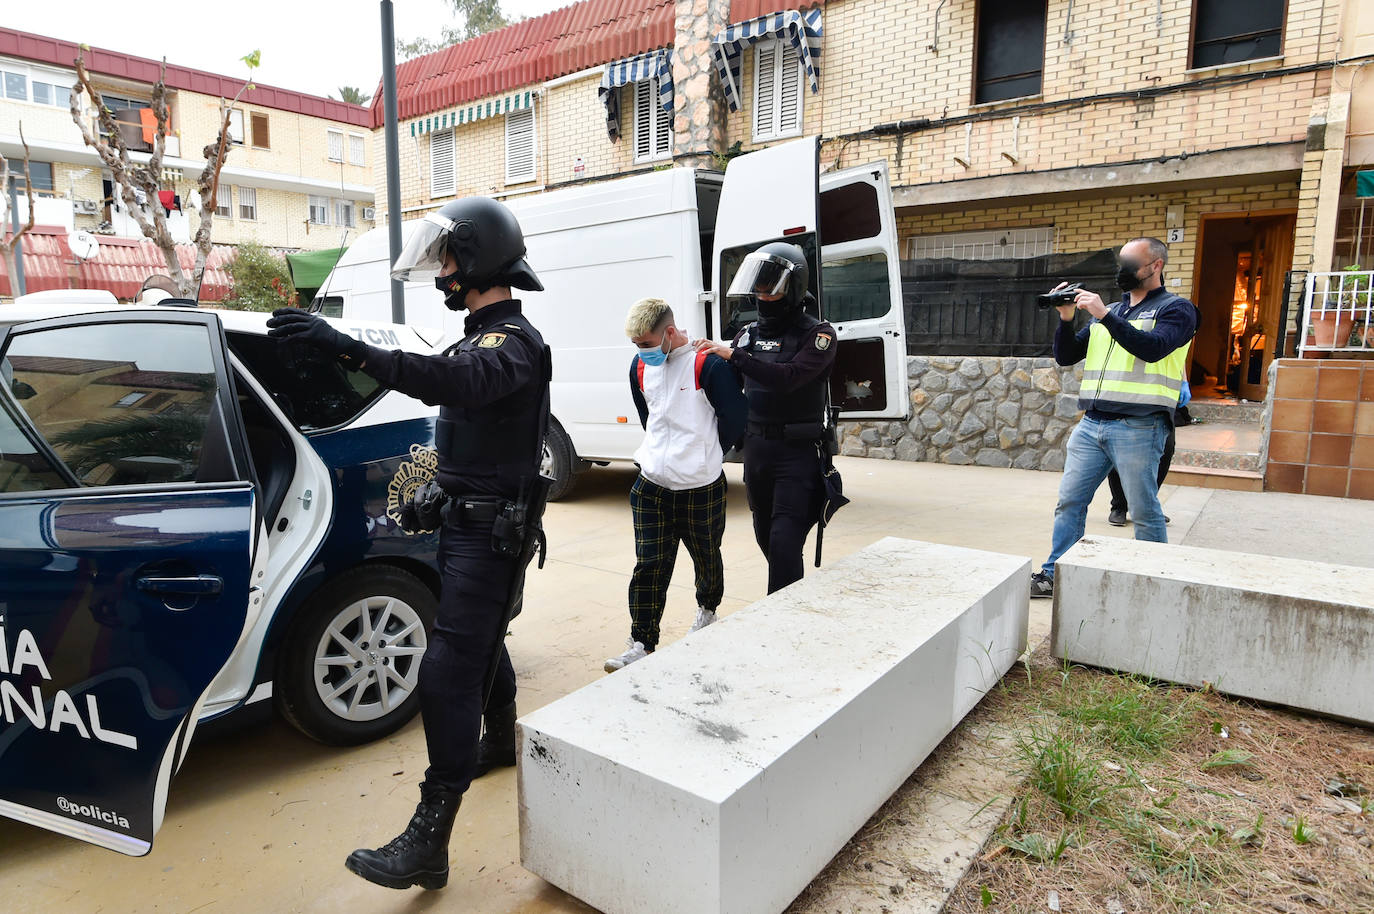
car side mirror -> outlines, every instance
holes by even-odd
[[[29,384],[25,382],[17,380],[11,380],[11,392],[15,399],[19,400],[23,400],[31,398],[37,395],[36,389]]]

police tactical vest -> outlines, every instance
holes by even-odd
[[[1185,378],[1186,360],[1190,340],[1157,362],[1147,363],[1131,354],[1113,338],[1099,320],[1090,326],[1089,341],[1079,399],[1080,409],[1112,409],[1113,404],[1149,411],[1172,411],[1178,406]],[[1150,302],[1153,307],[1141,307],[1149,317],[1131,319],[1126,322],[1142,331],[1152,331],[1156,322],[1153,316],[1158,310],[1182,299],[1174,294]]]
[[[542,455],[543,387],[547,382],[537,370],[528,383],[515,392],[482,407],[442,406],[435,433],[439,458],[436,475],[444,489],[457,493],[516,493],[522,480],[537,471]],[[475,331],[447,351],[449,355],[477,350],[482,337],[494,329],[510,330],[530,337],[545,354],[545,372],[547,368],[547,351],[539,332],[519,313],[501,318],[500,323]]]
[[[748,419],[754,425],[798,427],[768,437],[797,438],[819,438],[823,422],[829,373],[827,372],[792,391],[779,391],[766,388],[747,375],[744,379],[744,390],[748,404]],[[742,341],[740,348],[747,349],[756,360],[767,363],[786,363],[795,358],[810,338],[811,332],[821,321],[804,312],[778,337],[761,336],[760,323],[754,322],[746,330],[747,340]],[[815,426],[815,434],[810,434],[810,426]]]

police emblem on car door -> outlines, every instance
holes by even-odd
[[[259,613],[251,576],[265,549],[219,322],[213,314],[169,310],[164,313],[105,314],[30,322],[0,330],[0,577],[5,583],[0,610],[0,814],[129,854],[147,854],[162,820],[168,785],[188,746],[205,693]]]

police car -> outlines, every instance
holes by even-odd
[[[266,314],[177,307],[120,307],[112,300],[73,304],[72,293],[41,293],[0,310],[0,814],[134,855],[146,854],[161,822],[169,780],[180,765],[197,723],[269,697],[292,725],[326,744],[351,744],[377,739],[401,727],[417,711],[417,679],[439,588],[434,534],[406,535],[395,521],[409,491],[432,476],[435,410],[341,367],[311,347],[267,337]],[[337,320],[336,327],[380,346],[431,354],[430,343],[413,327]]]

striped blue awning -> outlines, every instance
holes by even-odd
[[[607,128],[609,137],[614,141],[620,134],[619,92],[613,91],[625,85],[655,78],[659,78],[659,101],[664,111],[671,116],[674,110],[674,95],[672,73],[672,60],[673,52],[670,48],[653,51],[606,65],[598,91],[607,112]]]
[[[490,117],[533,107],[533,94],[530,90],[508,96],[456,108],[450,111],[421,118],[411,122],[410,127],[411,136],[421,135],[437,130],[443,130]]]
[[[812,92],[818,92],[823,31],[821,8],[815,8],[804,13],[794,10],[770,14],[732,25],[715,37],[713,51],[716,68],[731,111],[739,111],[740,105],[741,67],[744,50],[755,43],[773,37],[786,38],[798,52]]]

